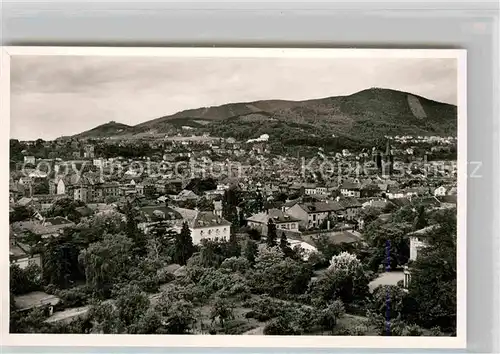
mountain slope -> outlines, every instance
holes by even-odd
[[[89,130],[76,135],[73,137],[80,138],[99,138],[110,137],[123,134],[129,132],[132,127],[128,125],[112,121],[107,123],[106,123]]]
[[[408,93],[389,89],[371,88],[351,95],[301,101],[269,100],[241,103],[232,103],[219,106],[187,110],[142,123],[133,127],[127,127],[115,135],[139,136],[143,134],[153,135],[169,133],[172,129],[187,125],[202,131],[210,131],[213,135],[228,136],[244,139],[266,133],[276,138],[323,137],[340,136],[355,140],[372,139],[389,135],[456,135],[457,123],[457,110],[456,106],[434,101]],[[109,131],[100,127],[85,133],[89,135],[96,129],[99,134],[104,135]],[[109,129],[110,134],[118,129]]]

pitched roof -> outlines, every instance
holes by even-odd
[[[361,185],[359,183],[349,182],[351,181],[347,181],[343,183],[342,182],[341,189],[356,190],[357,190],[361,189]]]
[[[335,244],[350,243],[360,242],[362,239],[360,234],[354,231],[353,231],[343,230],[345,231],[327,232],[321,233],[327,236],[327,237],[330,242]]]
[[[387,200],[373,200],[373,199],[363,203],[363,207],[367,207],[378,208],[382,209],[386,207],[389,203]]]
[[[87,206],[82,206],[84,207],[78,207],[75,209],[80,215],[85,217],[88,216],[92,215],[93,211],[92,209]]]
[[[294,200],[288,200],[284,203],[284,207],[288,207],[287,208],[291,207],[300,202],[300,199],[296,199]]]
[[[189,190],[182,190],[178,195],[179,198],[196,199],[200,198],[199,197],[199,196],[194,193],[193,191]]]
[[[24,197],[19,200],[18,200],[17,204],[21,206],[26,206],[32,202],[34,202],[34,199],[32,198]]]
[[[399,207],[406,206],[410,204],[411,204],[411,202],[409,198],[394,198],[396,199],[391,199],[391,203]]]
[[[198,212],[196,210],[190,209],[174,207],[173,210],[179,213],[184,221],[188,223],[189,226],[192,226],[193,222],[196,217]]]
[[[193,228],[201,228],[215,226],[229,226],[232,224],[231,223],[224,219],[218,216],[211,212],[198,212],[198,213],[193,222]]]
[[[72,222],[66,218],[59,216],[55,216],[57,217],[47,218],[44,221],[44,226],[61,226],[68,225],[68,226],[73,224],[73,222]]]
[[[457,195],[448,195],[444,196],[440,196],[436,198],[442,203],[457,204]]]
[[[265,212],[257,213],[246,219],[249,221],[263,224],[267,224],[270,218],[276,223],[296,222],[300,221],[290,216],[278,209],[269,209],[268,213]]]
[[[305,211],[309,213],[329,212],[343,210],[344,208],[337,202],[329,201],[331,202],[318,202],[304,203],[300,204],[301,208]]]

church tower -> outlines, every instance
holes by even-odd
[[[389,138],[388,140],[387,138],[385,152],[383,160],[383,168],[382,175],[387,177],[392,175],[393,171],[393,158],[392,151]]]

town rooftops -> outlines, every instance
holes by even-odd
[[[43,223],[37,220],[35,221],[27,221],[17,222],[12,224],[12,228],[13,232],[21,233],[25,231],[29,231],[35,234],[40,235],[45,235],[57,233],[61,230],[67,227],[73,226],[74,223],[65,218],[59,216],[59,217],[45,219]]]
[[[446,195],[444,196],[438,196],[437,198],[441,203],[452,204],[457,204],[457,195]]]
[[[193,222],[193,228],[200,228],[218,226],[229,226],[232,224],[231,223],[224,219],[218,216],[211,212],[198,212],[198,213]]]
[[[168,220],[179,220],[183,218],[181,214],[177,211],[172,208],[163,205],[150,205],[148,206],[144,206],[140,208],[141,212],[143,212],[145,215],[150,217],[161,216]]]
[[[407,205],[411,204],[411,202],[409,198],[394,198],[396,199],[391,199],[391,203],[399,207],[407,206]]]
[[[29,256],[28,252],[16,242],[14,240],[14,243],[11,242],[10,244],[9,251],[9,255],[11,260],[15,260],[27,257],[28,256]]]
[[[175,207],[174,210],[179,213],[184,221],[187,222],[190,227],[192,226],[193,222],[196,217],[198,212],[197,211],[192,209],[182,208]]]
[[[320,202],[304,203],[300,204],[301,208],[308,213],[320,213],[336,211],[343,210],[344,208],[340,203],[333,201],[329,202]]]
[[[89,207],[88,206],[85,206],[81,207],[77,207],[75,210],[83,217],[87,217],[92,215],[93,214],[93,210]]]
[[[291,200],[287,200],[284,204],[283,206],[286,208],[288,208],[292,207],[296,204],[300,202],[300,197],[299,199]]]
[[[186,190],[182,190],[177,196],[177,198],[182,199],[197,199],[200,197],[193,192],[194,191]]]
[[[68,226],[73,225],[73,222],[65,218],[60,216],[55,216],[57,217],[47,218],[46,218],[44,222],[44,226]]]
[[[338,200],[338,202],[341,207],[348,208],[358,208],[362,207],[362,204],[355,198],[342,198]]]
[[[24,197],[19,200],[18,200],[17,204],[20,206],[26,206],[35,201],[33,198]]]
[[[348,243],[353,243],[361,241],[361,237],[358,233],[351,231],[344,230],[344,231],[335,232],[332,236],[331,234],[331,239],[335,244]]]
[[[269,219],[272,219],[274,223],[278,223],[298,222],[299,220],[292,217],[286,214],[278,209],[269,209],[268,212],[264,212],[253,215],[246,220],[253,222],[264,224],[268,223]]]

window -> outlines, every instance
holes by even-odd
[[[216,229],[216,235],[219,235],[220,234],[220,230],[218,229]]]
[[[211,235],[212,230],[208,230],[208,235]]]
[[[225,234],[227,233],[227,229],[225,227],[223,230],[224,235]]]
[[[204,232],[202,229],[200,232],[200,236],[203,237]]]
[[[313,221],[316,221],[316,214],[314,214],[313,217]]]

